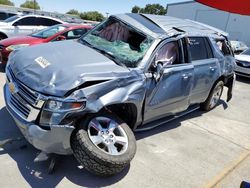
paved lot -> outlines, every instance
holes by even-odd
[[[38,152],[38,151],[29,145],[25,148],[20,147],[27,143],[22,141],[5,146],[4,149],[0,149],[0,187],[10,187],[14,188],[27,187],[41,187],[45,188],[56,187],[102,187],[106,186],[115,187],[217,187],[230,187],[234,188],[239,187],[241,180],[250,181],[250,80],[246,79],[239,79],[236,84],[233,100],[228,105],[222,100],[220,105],[214,110],[208,113],[196,112],[150,131],[136,134],[137,140],[137,154],[129,167],[119,175],[108,178],[102,178],[96,177],[77,167],[78,165],[74,158],[70,156],[60,158],[55,174],[51,175],[47,174],[48,163],[32,163]],[[0,140],[21,136],[17,128],[5,109],[2,90],[0,90]],[[5,80],[4,73],[0,73],[0,88],[2,88]]]

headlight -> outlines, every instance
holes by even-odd
[[[11,45],[6,48],[6,50],[10,52],[18,49],[24,47],[31,45],[29,44],[18,44],[16,45]]]
[[[63,112],[73,110],[77,110],[85,107],[86,102],[85,101],[79,102],[68,102],[62,101],[48,100],[45,105],[44,107],[44,111],[45,110],[53,112]]]
[[[67,114],[68,112],[73,111],[79,110],[85,108],[86,104],[86,101],[76,102],[66,101],[62,101],[48,100],[45,104],[41,114],[40,121],[40,125],[45,126],[56,125],[60,124],[63,119]]]

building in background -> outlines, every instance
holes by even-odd
[[[184,2],[168,4],[168,8],[167,15],[180,18],[189,19],[207,24],[215,27],[225,31],[230,34],[229,35],[229,39],[232,40],[244,41],[249,47],[250,45],[250,16],[246,16],[237,14],[230,13],[216,9],[210,7],[194,1],[187,1],[185,2]]]

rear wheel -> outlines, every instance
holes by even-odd
[[[72,136],[71,143],[72,150],[75,157],[82,166],[89,171],[95,174],[103,176],[109,176],[118,173],[124,169],[130,162],[133,158],[135,154],[136,150],[136,143],[135,138],[133,133],[127,124],[112,114],[106,113],[100,113],[93,115],[89,115],[87,118],[80,122],[80,124]]]
[[[209,96],[208,97],[205,102],[201,104],[201,109],[205,111],[208,111],[214,108],[218,105],[219,102],[223,91],[224,83],[223,81],[218,81],[220,82],[217,82],[210,92]]]

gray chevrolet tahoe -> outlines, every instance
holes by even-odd
[[[121,14],[110,17],[77,41],[69,41],[57,42],[24,48],[13,52],[6,67],[7,82],[4,87],[4,94],[7,108],[23,135],[30,143],[44,154],[57,154],[64,155],[73,154],[82,166],[91,172],[104,176],[116,174],[126,167],[135,155],[136,149],[136,142],[133,131],[146,130],[161,124],[196,105],[206,111],[213,109],[219,102],[224,86],[228,87],[227,93],[228,101],[232,98],[232,90],[235,76],[234,75],[235,60],[226,33],[215,28],[189,20],[185,20],[164,16],[137,14]]]

